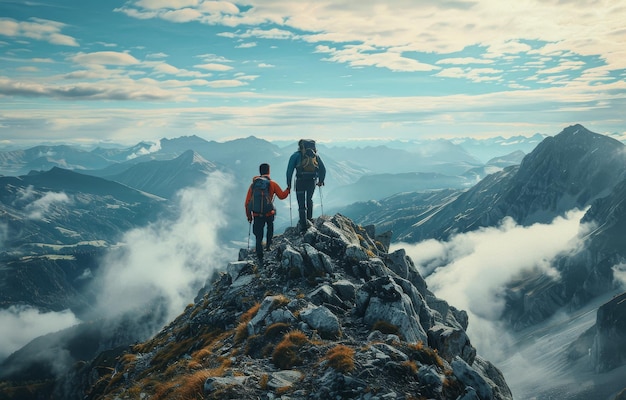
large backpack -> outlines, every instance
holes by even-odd
[[[300,164],[296,167],[298,172],[301,174],[313,174],[317,173],[319,164],[318,161],[315,141],[310,139],[301,139],[299,142],[299,148],[301,156]]]
[[[248,205],[251,212],[260,215],[266,215],[274,210],[274,206],[270,194],[270,178],[263,176],[259,176],[254,179],[251,186],[252,194]]]

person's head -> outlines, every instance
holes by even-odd
[[[260,175],[269,175],[270,171],[270,165],[266,163],[264,163],[260,165],[259,168]]]

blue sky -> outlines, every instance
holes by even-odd
[[[626,136],[626,0],[530,0],[526,1],[478,0],[332,0],[250,0],[238,1],[158,0],[100,1],[68,0],[0,1],[0,146],[28,145],[54,141],[90,144],[109,142],[133,144],[139,141],[193,135],[220,141],[253,135],[269,140],[290,140],[306,136],[329,142],[380,139],[417,139],[554,134],[577,122],[598,133]]]

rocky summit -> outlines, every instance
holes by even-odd
[[[373,226],[363,227],[339,214],[315,219],[303,235],[294,227],[275,237],[263,265],[259,266],[252,250],[241,249],[238,261],[230,262],[224,272],[212,276],[183,313],[151,339],[123,350],[116,356],[103,354],[88,365],[78,366],[65,385],[89,399],[435,399],[512,399],[512,395],[500,371],[476,352],[465,332],[469,322],[467,313],[434,296],[403,249],[389,253],[389,233],[377,235]]]

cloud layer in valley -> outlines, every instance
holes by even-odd
[[[26,306],[12,306],[7,309],[0,310],[0,361],[4,360],[9,355],[37,337],[51,332],[55,332],[77,324],[80,322],[72,312],[68,310],[57,312],[43,312],[32,307]]]
[[[527,227],[518,225],[510,218],[505,218],[499,226],[480,229],[472,232],[457,234],[447,241],[427,240],[416,244],[396,243],[393,248],[404,248],[428,283],[429,289],[452,305],[469,313],[468,335],[479,354],[499,366],[503,362],[505,377],[514,391],[525,392],[528,385],[536,384],[540,377],[553,376],[554,366],[541,364],[547,359],[526,359],[527,355],[538,349],[530,349],[523,355],[511,350],[517,340],[514,334],[508,331],[498,320],[505,304],[500,296],[506,283],[523,271],[535,270],[559,280],[559,272],[550,263],[559,255],[576,253],[584,248],[583,238],[589,227],[579,223],[585,211],[572,210],[563,217],[557,217],[549,224],[535,224]],[[513,373],[524,365],[530,366],[526,374]],[[511,357],[515,357],[515,362],[511,362]]]
[[[198,290],[218,268],[224,268],[226,260],[232,260],[234,250],[226,248],[219,238],[219,231],[227,222],[222,213],[222,206],[230,194],[232,178],[220,172],[213,172],[202,185],[181,190],[177,198],[176,215],[128,232],[123,236],[123,243],[108,253],[92,280],[91,289],[96,295],[92,318],[117,317],[127,312],[140,313],[147,316],[141,324],[146,326],[145,331],[138,334],[146,335],[180,313],[194,298]],[[36,337],[61,330],[81,322],[71,311],[45,312],[29,307],[13,307],[0,311],[0,361]],[[45,213],[49,204],[57,202],[66,203],[66,195],[58,193],[52,193],[31,203],[31,212]],[[63,351],[62,346],[58,352],[47,355],[51,361],[57,361]],[[33,201],[33,197],[25,194],[21,201]],[[0,242],[4,231],[0,225]],[[33,357],[47,357],[42,354],[34,354]],[[112,325],[106,329],[118,329]]]
[[[107,316],[114,316],[128,311],[145,309],[153,306],[154,302],[165,302],[168,320],[180,313],[194,297],[201,286],[213,273],[216,269],[224,267],[224,262],[233,254],[219,240],[219,229],[227,224],[221,205],[229,195],[231,178],[220,172],[213,172],[201,186],[181,190],[178,195],[179,213],[174,220],[162,220],[143,228],[137,228],[126,233],[121,247],[117,250],[109,253],[94,281],[95,289],[97,293],[97,313]]]
[[[485,332],[486,329],[499,331],[499,327],[493,327],[490,323],[496,324],[504,306],[503,300],[498,296],[507,282],[525,270],[538,269],[549,276],[559,280],[559,274],[551,265],[551,261],[558,255],[579,251],[583,245],[581,235],[587,229],[579,223],[585,211],[570,211],[565,217],[558,217],[550,224],[536,224],[526,227],[518,225],[510,218],[505,218],[499,226],[456,235],[448,241],[427,240],[414,245],[399,243],[393,246],[405,248],[407,252],[426,279],[430,289],[439,297],[443,298],[455,307],[466,310],[470,315],[470,325],[468,329],[474,343],[481,351],[488,352],[494,348],[491,334],[496,332]]]

